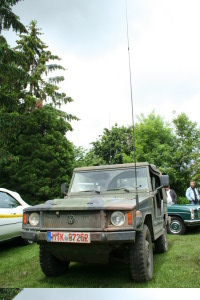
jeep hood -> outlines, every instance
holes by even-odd
[[[28,211],[39,210],[100,210],[104,209],[109,210],[133,210],[136,206],[136,202],[135,195],[132,193],[126,195],[125,197],[124,193],[122,198],[120,195],[113,196],[105,195],[90,195],[78,196],[72,195],[74,196],[69,196],[63,199],[59,199],[49,200],[42,205],[38,205],[27,209]],[[140,203],[141,202],[148,198],[146,193],[139,196]]]

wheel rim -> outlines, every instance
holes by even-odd
[[[173,220],[170,225],[170,229],[172,233],[176,234],[180,233],[182,229],[182,225],[180,221],[178,220]]]

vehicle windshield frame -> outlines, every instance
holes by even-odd
[[[96,194],[109,193],[115,192],[122,193],[131,192],[136,193],[135,182],[135,170],[134,166],[129,168],[104,169],[85,170],[81,171],[81,170],[74,172],[68,191],[68,195],[81,194],[92,193]],[[137,175],[138,187],[139,191],[149,190],[149,182],[148,169],[145,165],[144,167],[137,167]],[[86,178],[88,174],[91,182],[80,182],[80,179]],[[93,175],[97,180],[98,178],[98,185],[94,178],[93,180]],[[123,182],[120,187],[119,182]],[[99,184],[100,180],[102,184]],[[83,188],[80,188],[81,184]],[[127,183],[125,186],[125,182]]]

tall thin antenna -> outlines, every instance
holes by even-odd
[[[128,7],[127,0],[125,0],[126,6],[126,17],[127,35],[128,52],[129,70],[130,86],[131,104],[132,112],[132,116],[133,134],[133,140],[134,156],[135,172],[135,176],[136,194],[136,207],[138,210],[139,204],[138,188],[137,179],[136,160],[136,156],[135,139],[135,128],[134,113],[133,98],[132,79],[131,66],[130,49],[129,32],[128,15]]]
[[[110,111],[109,114],[109,132],[110,136],[109,141],[109,165],[111,165],[112,158],[111,153],[111,126],[110,122],[111,124],[110,117]]]

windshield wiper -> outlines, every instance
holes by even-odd
[[[94,192],[98,194],[100,194],[100,191],[96,190],[86,190],[82,191],[79,192]]]
[[[107,191],[114,191],[119,190],[123,190],[129,193],[131,191],[129,189],[125,188],[116,188],[112,189],[108,189]]]

